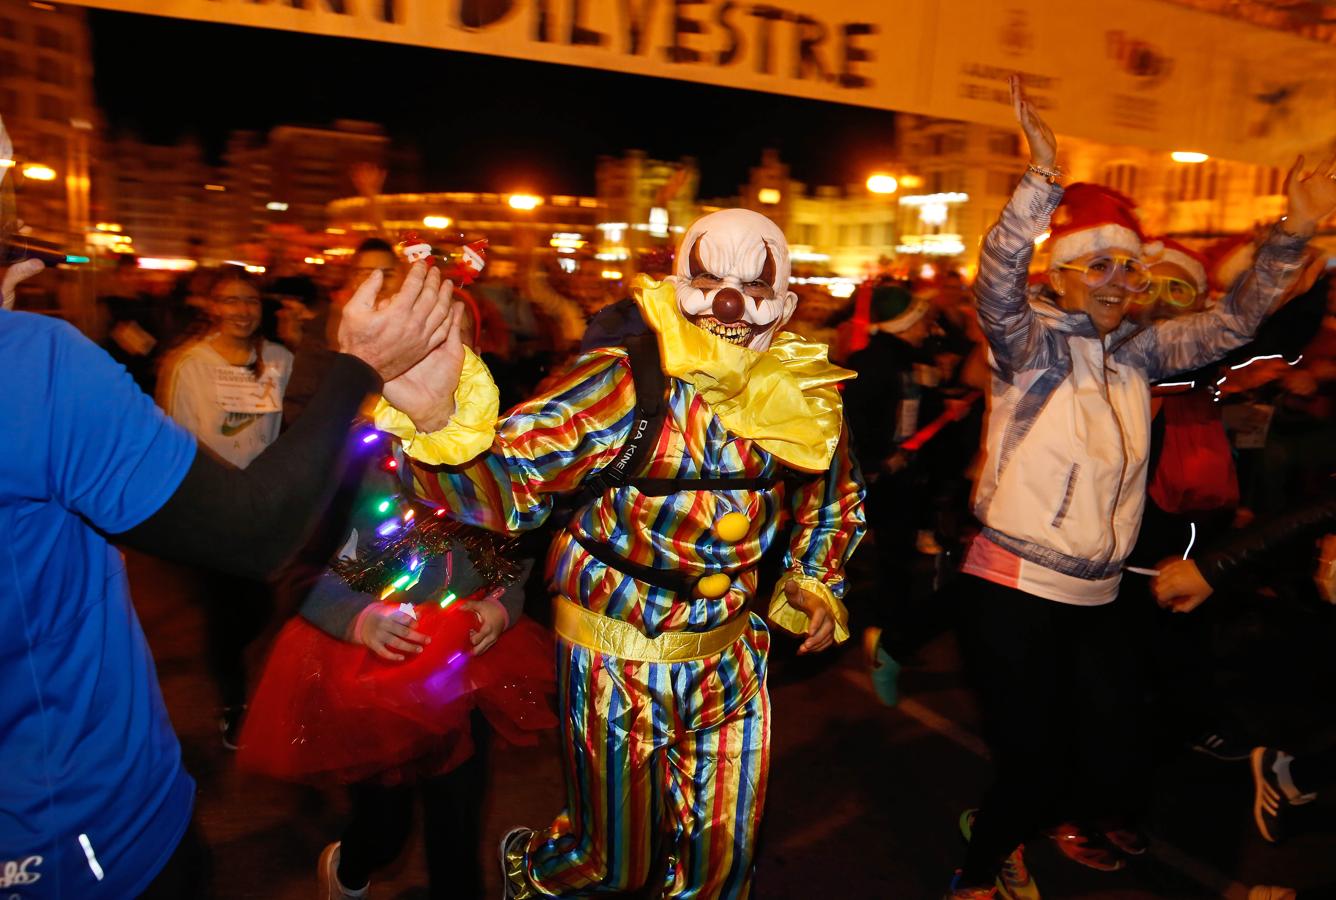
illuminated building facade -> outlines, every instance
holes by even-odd
[[[459,232],[470,238],[487,237],[489,269],[498,274],[514,270],[515,266],[532,258],[589,255],[583,251],[597,241],[603,216],[597,198],[562,195],[541,196],[470,192],[392,193],[378,196],[374,204],[363,197],[342,198],[326,205],[331,250],[346,251],[366,237],[387,232],[393,236],[405,231],[416,231],[428,240],[453,239]]]
[[[0,112],[14,144],[15,156],[9,175],[16,184],[22,219],[27,223],[33,237],[54,242],[70,252],[80,253],[90,218],[90,162],[98,117],[93,98],[90,40],[84,10],[41,2],[4,4],[0,11]]]

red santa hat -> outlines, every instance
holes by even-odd
[[[1188,273],[1196,284],[1198,291],[1203,294],[1208,290],[1207,261],[1204,255],[1171,238],[1164,236],[1146,240],[1142,247],[1142,260],[1151,266],[1157,263],[1171,263],[1177,265]]]
[[[1089,183],[1077,183],[1066,188],[1062,201],[1053,215],[1049,244],[1051,264],[1055,266],[1093,252],[1117,248],[1139,254],[1143,238],[1141,226],[1136,216],[1134,203],[1122,194],[1103,186]]]
[[[1229,289],[1240,274],[1251,266],[1255,255],[1255,248],[1252,235],[1245,233],[1224,238],[1214,243],[1204,250],[1212,289],[1223,293]]]

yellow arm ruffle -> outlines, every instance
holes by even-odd
[[[472,460],[490,447],[496,434],[496,424],[499,411],[499,392],[485,364],[471,351],[466,348],[460,382],[455,391],[455,412],[444,428],[429,434],[419,433],[409,416],[392,406],[382,396],[377,403],[374,418],[376,428],[400,439],[404,452],[414,459],[430,465],[458,465]]]
[[[836,385],[856,375],[829,362],[827,345],[807,341],[789,332],[776,334],[768,351],[762,354],[721,340],[690,323],[678,309],[675,287],[671,281],[656,282],[641,275],[632,291],[646,319],[658,336],[666,374],[691,383],[730,433],[755,442],[789,467],[817,473],[827,470],[840,438],[842,426],[842,399]]]
[[[809,615],[789,603],[784,592],[785,586],[790,582],[795,582],[801,591],[820,600],[829,610],[834,621],[834,640],[841,644],[849,638],[847,609],[826,584],[811,576],[795,572],[789,572],[780,578],[771,599],[768,616],[773,623],[795,635],[806,635],[809,624]]]

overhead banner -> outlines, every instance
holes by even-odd
[[[1199,151],[1222,157],[1278,165],[1300,152],[1323,151],[1336,141],[1336,47],[1187,9],[1161,0],[923,0],[781,0],[759,4],[731,0],[231,0],[85,0],[83,6],[438,48],[690,81],[1007,126],[1014,124],[1007,95],[1006,76],[1019,71],[1058,132],[1114,144]]]

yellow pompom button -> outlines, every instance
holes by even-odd
[[[697,593],[702,597],[708,599],[716,599],[726,594],[731,586],[732,580],[730,576],[724,573],[717,573],[700,578],[696,585]]]
[[[735,511],[727,513],[715,522],[713,528],[714,533],[720,540],[730,543],[736,543],[742,540],[747,534],[750,528],[750,520],[744,514]]]

